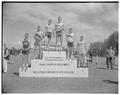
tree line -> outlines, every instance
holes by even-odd
[[[117,55],[118,57],[118,44],[119,46],[118,42],[119,44],[118,39],[118,31],[113,32],[107,39],[106,39],[102,42],[97,42],[91,43],[89,48],[88,53],[92,52],[93,56],[97,56],[95,55],[101,56],[105,56],[105,52],[107,48],[108,49],[111,45],[115,52],[116,57]]]

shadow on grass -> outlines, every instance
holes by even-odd
[[[3,94],[8,93],[9,93],[9,90],[4,88],[3,87],[2,92]]]
[[[7,89],[9,88],[5,85],[2,85],[1,93],[6,94],[4,93],[8,93],[12,90],[11,89]]]
[[[118,66],[118,64],[113,64],[113,66]]]
[[[113,64],[113,66],[118,66],[118,64]],[[105,63],[101,63],[101,64],[106,66],[106,64]]]
[[[101,67],[97,67],[97,69],[107,69],[109,68]],[[112,70],[118,70],[118,68],[113,68]],[[110,70],[112,69],[108,69]]]
[[[102,80],[103,82],[108,83],[114,84],[118,84],[118,82],[116,81],[106,80]]]
[[[113,70],[118,70],[118,68],[113,68]]]
[[[17,72],[12,73],[17,76],[19,76],[19,73]]]
[[[101,67],[97,67],[97,69],[106,69],[108,68]]]

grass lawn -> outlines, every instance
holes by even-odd
[[[4,74],[2,74],[2,92],[5,93],[118,93],[118,62],[116,57],[116,63],[114,64],[114,68],[113,70],[107,69],[106,68],[105,62],[105,58],[99,57],[98,62],[100,63],[96,64],[96,59],[94,56],[93,61],[93,62],[89,64],[89,77],[87,78],[64,78],[66,77],[61,78],[57,77],[57,78],[36,78],[25,78],[19,77],[18,73],[19,67],[22,64],[21,57],[20,55],[14,57],[14,63],[16,64],[8,64],[8,72]]]

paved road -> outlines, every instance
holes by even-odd
[[[99,62],[96,66],[95,62],[95,58],[94,57],[94,62],[89,65],[89,77],[87,78],[22,78],[18,76],[18,71],[19,67],[21,64],[21,56],[16,56],[15,59],[15,64],[8,64],[8,73],[6,73],[2,75],[3,81],[3,92],[8,93],[25,93],[29,92],[40,93],[118,93],[118,61],[114,66],[114,70],[112,70],[106,69],[105,60],[105,58],[99,58]]]

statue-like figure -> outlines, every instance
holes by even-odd
[[[60,46],[62,46],[62,40],[63,34],[64,26],[62,22],[61,17],[58,17],[58,22],[55,26],[56,36],[56,46],[58,44],[58,40],[60,40]]]
[[[41,53],[42,55],[41,51],[42,53],[41,49],[42,50],[41,48],[42,44],[42,40],[44,37],[44,35],[42,31],[41,32],[41,27],[39,26],[38,25],[37,30],[34,35],[35,42],[34,45],[34,51],[36,55],[38,55],[37,58],[41,58]],[[37,50],[38,50],[38,51],[37,52]],[[37,53],[38,54],[36,54],[36,53]]]
[[[67,35],[67,58],[69,59],[73,58],[74,45],[74,40],[73,39],[74,33],[72,32],[72,28],[69,28],[69,33]]]
[[[54,29],[52,24],[52,20],[50,19],[49,18],[48,25],[44,28],[46,29],[45,36],[47,36],[48,39],[47,46],[49,46],[51,41],[52,37],[54,37]]]
[[[78,54],[77,59],[77,65],[78,69],[80,67],[85,67],[87,62],[86,57],[86,49],[85,42],[82,35],[81,37],[80,35],[80,39],[77,43],[77,56]]]
[[[25,66],[28,64],[29,60],[30,46],[30,41],[28,40],[29,36],[29,35],[30,34],[26,33],[25,32],[24,39],[22,42],[22,48],[21,46],[22,50],[22,61],[24,61],[25,62]],[[22,62],[22,63],[23,63],[24,62]]]

